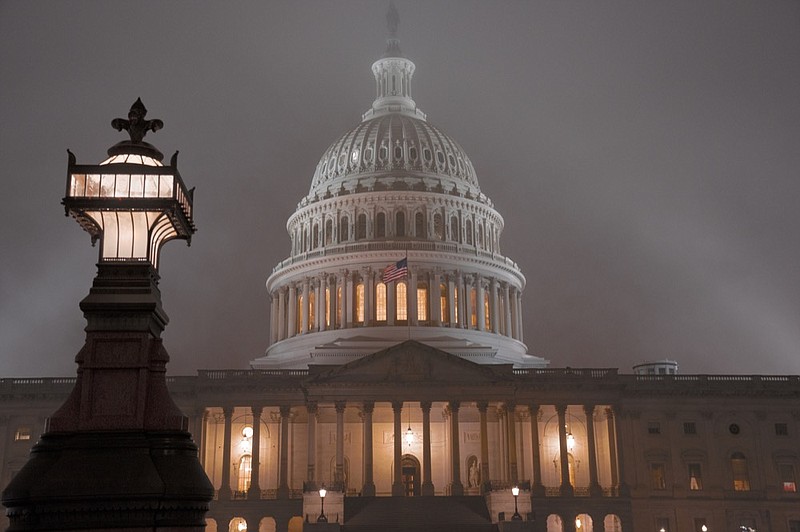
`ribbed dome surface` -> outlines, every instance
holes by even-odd
[[[343,135],[327,149],[317,166],[309,193],[309,199],[320,198],[343,187],[346,188],[349,181],[384,172],[390,172],[394,175],[399,175],[440,178],[443,186],[447,184],[461,188],[475,195],[480,191],[473,166],[463,149],[450,137],[423,119],[400,113],[389,113],[364,121]]]

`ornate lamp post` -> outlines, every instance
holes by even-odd
[[[197,458],[197,448],[187,430],[188,422],[168,394],[165,377],[168,356],[159,336],[169,320],[161,305],[157,271],[160,248],[171,239],[189,240],[195,231],[192,215],[192,191],[187,190],[177,169],[177,152],[168,166],[162,165],[163,154],[142,139],[147,132],[163,128],[161,120],[145,120],[146,109],[140,100],[135,101],[126,119],[115,119],[111,125],[118,130],[126,129],[131,137],[107,150],[109,157],[99,165],[79,165],[70,151],[64,208],[100,246],[98,272],[88,296],[79,305],[87,320],[85,344],[76,357],[78,365],[76,386],[64,405],[49,419],[46,433],[32,450],[30,459],[2,494],[13,531],[106,530],[113,527],[134,531],[173,530],[204,531],[204,516],[214,492]]]
[[[518,498],[520,490],[518,486],[514,486],[511,490],[514,497],[515,511],[512,517],[512,521],[521,521],[522,517],[518,511]]]
[[[324,501],[327,494],[327,490],[325,489],[324,484],[319,490],[319,494],[321,501],[321,513],[317,520],[318,523],[327,523],[328,520],[324,513]]]

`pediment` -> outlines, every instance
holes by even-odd
[[[414,340],[409,340],[340,366],[310,366],[311,376],[310,383],[319,384],[357,384],[398,383],[434,385],[444,383],[448,385],[459,384],[494,384],[512,379],[511,365],[483,365],[475,363]]]

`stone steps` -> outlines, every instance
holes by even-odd
[[[440,497],[362,497],[345,499],[345,514],[346,520],[342,528],[343,532],[409,532],[414,531],[437,532],[492,532],[492,526],[485,501],[481,496],[469,496],[457,497],[444,496]]]

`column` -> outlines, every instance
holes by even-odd
[[[402,481],[402,470],[401,466],[402,460],[402,433],[401,418],[403,402],[392,402],[392,406],[394,417],[394,480],[392,486],[392,496],[404,496],[404,487]]]
[[[457,310],[458,320],[458,326],[461,328],[467,328],[468,320],[469,316],[464,312],[464,304],[465,298],[463,276],[461,272],[457,270],[456,275],[456,290],[458,294]]]
[[[522,307],[521,292],[517,290],[516,295],[517,316],[518,334],[517,338],[520,342],[524,341],[522,314]]]
[[[472,303],[472,284],[470,276],[465,276],[465,283],[464,304],[465,308],[464,319],[464,328],[468,329],[472,329],[472,316],[473,312]]]
[[[396,281],[392,281],[386,285],[387,315],[387,325],[392,326],[395,324],[396,314]]]
[[[374,308],[375,308],[374,299],[375,295],[374,284],[374,273],[370,267],[366,267],[362,276],[364,284],[364,307],[365,317],[363,325],[366,326],[370,326],[374,324],[375,313]]]
[[[231,468],[231,440],[232,420],[233,406],[223,406],[224,423],[223,446],[222,469],[222,480],[221,487],[219,491],[219,500],[230,500],[231,496],[230,478]]]
[[[330,294],[327,302],[328,306],[330,318],[329,328],[333,330],[339,327],[336,318],[337,300],[337,282],[335,276],[331,276],[326,280]]]
[[[476,275],[475,283],[476,285],[476,292],[477,296],[476,301],[477,327],[478,331],[485,331],[486,314],[485,313],[485,294],[482,277],[480,275]]]
[[[512,338],[519,339],[519,325],[517,303],[517,293],[515,288],[511,290],[509,299],[507,302],[511,317],[510,324],[510,334]]]
[[[482,491],[487,491],[491,489],[491,479],[489,469],[488,438],[488,429],[487,416],[488,402],[479,402],[477,406],[480,416],[481,459],[481,477]]]
[[[451,413],[451,435],[452,457],[452,481],[450,493],[453,496],[461,496],[465,493],[460,477],[460,454],[459,447],[460,437],[460,432],[458,420],[458,413],[460,406],[460,402],[452,400],[449,404]]]
[[[424,496],[433,496],[435,493],[434,486],[432,482],[431,455],[431,438],[430,415],[432,404],[430,401],[421,402],[421,406],[423,419],[423,482],[421,488],[421,494]]]
[[[602,490],[599,484],[598,477],[596,447],[593,422],[594,408],[594,404],[586,404],[584,407],[586,421],[588,452],[590,481],[589,488],[591,496],[602,496]]]
[[[447,286],[448,314],[448,319],[450,327],[457,327],[458,323],[457,316],[461,316],[457,312],[457,305],[455,299],[455,284],[452,275],[449,275],[446,282]]]
[[[346,328],[352,328],[355,320],[354,309],[354,299],[353,276],[348,273],[344,282],[343,297],[345,305],[343,309],[344,314],[343,319]]]
[[[539,406],[532,403],[529,407],[530,412],[531,434],[532,466],[533,478],[531,479],[532,495],[537,496],[544,496],[544,487],[541,481],[542,476],[541,469],[541,453],[538,422],[539,410]]]
[[[504,283],[504,307],[502,310],[505,314],[505,329],[503,332],[503,334],[509,337],[513,337],[513,332],[511,312],[511,308],[512,304],[511,299],[510,288],[508,283]]]
[[[313,491],[317,489],[316,482],[316,453],[317,439],[316,434],[318,407],[316,402],[311,402],[306,405],[308,417],[307,444],[307,464],[306,487],[306,491]]]
[[[260,483],[259,479],[260,473],[260,442],[262,406],[252,406],[251,409],[253,417],[253,424],[252,426],[253,432],[251,452],[251,475],[250,486],[248,492],[247,499],[260,499],[261,495]]]
[[[296,314],[297,308],[296,286],[293,284],[289,286],[288,295],[288,302],[287,300],[288,310],[287,324],[288,330],[287,337],[292,337],[296,334],[297,318]]]
[[[315,292],[315,322],[313,325],[313,331],[324,331],[326,327],[325,320],[326,299],[325,295],[326,291],[325,289],[326,283],[324,273],[321,277],[316,278],[314,282]]]
[[[346,486],[344,486],[344,414],[346,406],[346,401],[335,401],[336,421],[336,457],[335,455],[336,465],[335,476],[334,481],[339,489],[346,492]]]
[[[431,311],[430,320],[432,325],[437,327],[441,326],[441,308],[440,285],[440,276],[437,268],[435,270],[429,273],[429,283],[430,307],[430,313]]]
[[[407,311],[408,317],[412,326],[418,326],[417,293],[417,273],[416,268],[409,268],[410,272],[407,290],[408,300],[408,307]]]
[[[270,332],[269,339],[270,345],[275,343],[277,339],[277,332],[278,310],[278,299],[271,294],[270,295]]]
[[[559,445],[560,453],[561,481],[560,491],[562,496],[569,496],[573,495],[573,487],[570,482],[569,473],[569,466],[567,442],[566,427],[566,413],[567,405],[561,404],[556,406],[556,410],[558,415],[559,428]]]
[[[364,482],[362,490],[362,496],[375,496],[375,486],[373,476],[374,463],[373,460],[373,422],[374,402],[363,402],[363,437],[364,471]]]
[[[309,304],[310,282],[308,278],[304,278],[302,285],[302,295],[301,316],[301,327],[300,334],[306,334],[309,330]]]
[[[490,319],[490,330],[495,333],[499,332],[499,327],[498,318],[499,314],[498,309],[498,297],[497,282],[496,278],[492,278],[489,285],[490,295],[489,293]]]
[[[278,325],[277,323],[278,330],[277,339],[282,340],[286,338],[286,295],[285,288],[282,287],[278,289]]]
[[[277,494],[278,499],[289,499],[288,473],[288,457],[289,449],[288,445],[289,429],[289,423],[290,406],[280,406],[280,418],[281,424],[280,435],[279,460],[280,464],[279,473],[279,484]]]
[[[510,482],[514,485],[518,484],[517,446],[516,435],[516,424],[515,405],[511,403],[506,404],[507,425],[508,435],[507,439],[508,443],[508,454]]]
[[[200,459],[201,465],[205,471],[206,467],[206,453],[207,449],[208,427],[209,412],[207,408],[203,408],[204,412],[202,417],[201,432],[198,443],[198,451]]]
[[[615,408],[609,408],[606,410],[607,416],[611,462],[612,481],[619,491],[620,495],[627,495],[628,489],[624,475],[624,463],[622,445],[618,432],[616,424],[616,417],[621,408],[617,407]]]

